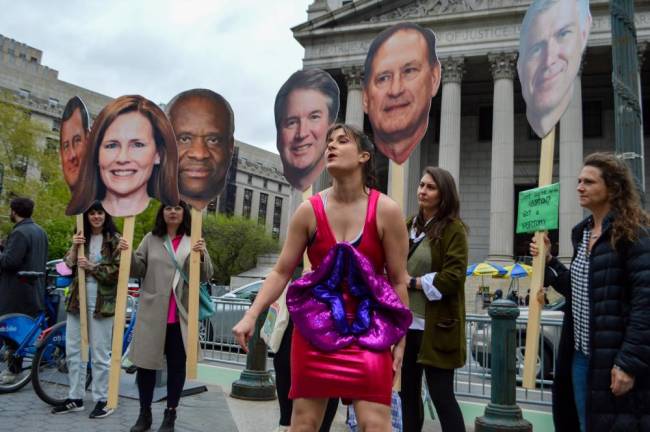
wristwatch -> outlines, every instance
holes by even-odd
[[[409,282],[409,289],[415,290],[416,288],[416,278],[412,277],[411,278]]]

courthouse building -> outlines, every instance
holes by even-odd
[[[305,49],[303,64],[305,68],[321,68],[333,75],[341,90],[341,120],[361,126],[370,134],[371,129],[362,107],[362,84],[363,62],[372,39],[382,30],[398,22],[410,21],[431,29],[437,34],[437,52],[442,64],[442,85],[433,101],[427,134],[406,164],[407,210],[412,215],[417,207],[416,190],[422,168],[428,165],[438,165],[451,171],[459,184],[461,199],[461,215],[470,228],[470,262],[486,259],[510,261],[514,258],[527,255],[529,235],[515,235],[517,192],[537,186],[541,143],[528,126],[516,65],[520,26],[531,0],[364,0],[350,1],[316,0],[308,7],[308,21],[292,28],[294,36]],[[575,189],[582,158],[593,151],[614,151],[614,123],[611,56],[611,23],[608,0],[590,0],[593,26],[572,102],[560,122],[555,151],[554,181],[561,183],[560,230],[551,235],[559,240],[559,256],[566,259],[571,257],[570,228],[584,217]],[[645,146],[650,142],[650,61],[643,62],[650,40],[650,1],[635,0],[635,13],[645,125]],[[380,173],[385,190],[388,165],[384,159]]]

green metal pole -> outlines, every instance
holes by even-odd
[[[266,368],[267,349],[266,345],[260,336],[260,331],[266,318],[268,309],[259,315],[257,319],[253,336],[249,341],[248,346],[249,351],[247,357],[245,370],[241,372],[240,379],[232,383],[231,396],[234,398],[259,401],[272,400],[276,398],[276,390],[270,373]]]
[[[642,197],[645,191],[644,152],[642,145],[642,117],[640,99],[638,57],[634,16],[634,0],[610,0],[610,8],[612,35],[612,82],[614,93],[615,121],[615,148],[616,154],[623,158],[631,169]]]
[[[513,302],[506,299],[501,299],[492,303],[487,311],[492,319],[491,342],[490,352],[492,365],[491,400],[485,410],[484,416],[475,419],[475,432],[497,432],[501,431],[518,432],[532,432],[532,424],[523,418],[521,409],[516,403],[516,319],[519,314],[519,307]]]

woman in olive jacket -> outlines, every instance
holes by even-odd
[[[581,206],[593,214],[573,228],[572,235],[574,254],[570,270],[549,254],[547,258],[546,284],[552,286],[566,297],[565,315],[559,347],[553,386],[553,416],[556,432],[581,432],[637,431],[650,432],[650,237],[647,230],[650,219],[642,208],[631,173],[623,161],[608,153],[596,153],[587,157],[579,177],[577,190]],[[531,254],[537,255],[537,246],[531,243]]]
[[[422,374],[424,370],[431,397],[439,417],[443,432],[465,431],[464,421],[453,391],[454,370],[464,365],[466,360],[464,287],[468,257],[467,230],[459,215],[459,198],[454,179],[448,171],[437,167],[426,167],[417,190],[419,212],[407,225],[410,232],[410,247],[407,268],[411,277],[409,287],[409,300],[414,319],[408,332],[401,375],[402,386],[401,391],[403,428],[405,432],[421,432],[424,419],[424,412],[421,397]]]

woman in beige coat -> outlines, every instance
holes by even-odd
[[[177,407],[185,380],[188,292],[186,280],[189,273],[190,250],[201,252],[201,281],[207,281],[211,277],[213,269],[203,238],[191,247],[190,242],[190,208],[182,201],[176,206],[161,205],[156,217],[154,230],[145,236],[133,255],[131,267],[131,276],[142,278],[134,338],[131,345],[129,357],[137,367],[137,380],[140,403],[140,414],[131,432],[149,431],[152,421],[151,409],[156,371],[163,368],[163,356],[167,356],[167,407],[159,432],[173,431]]]

